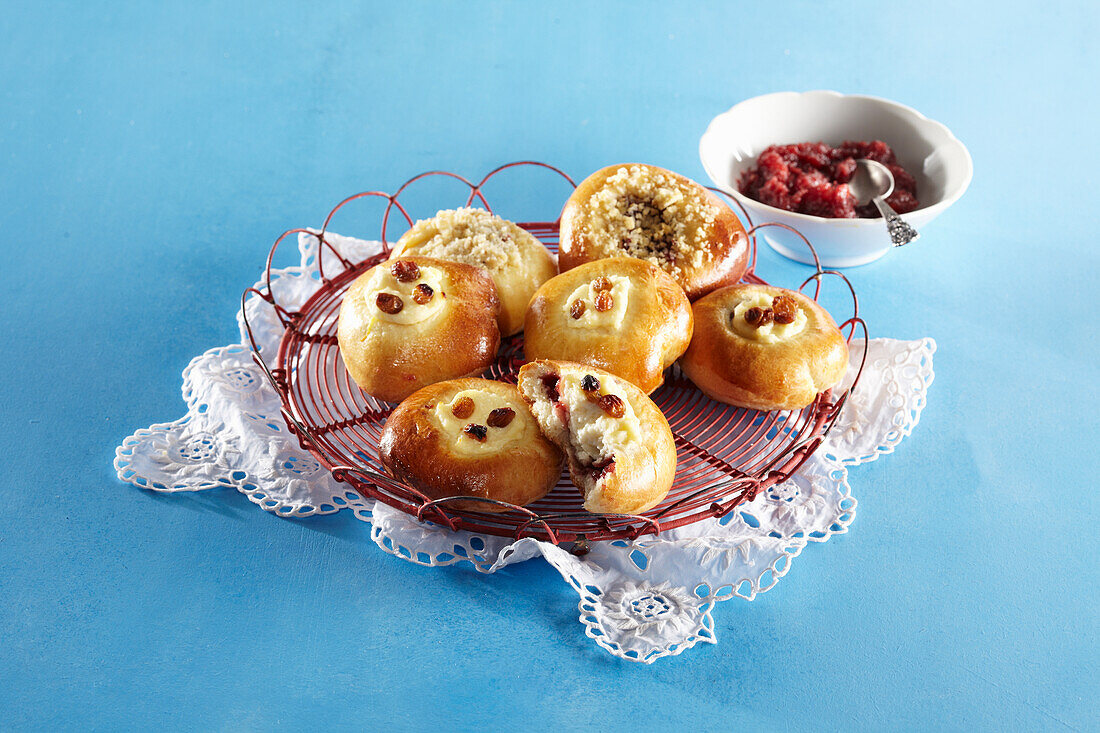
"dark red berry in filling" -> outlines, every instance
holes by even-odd
[[[607,475],[614,472],[615,466],[615,460],[613,456],[595,462],[591,467],[591,474],[594,481],[599,481]]]
[[[488,431],[485,425],[471,423],[465,426],[463,430],[464,433],[480,442],[484,442]]]
[[[544,374],[541,378],[545,393],[549,399],[556,402],[561,397],[557,387],[560,380],[559,374]]]

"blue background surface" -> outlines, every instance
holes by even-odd
[[[637,2],[528,4],[315,3],[72,5],[8,2],[0,21],[0,211],[4,296],[0,420],[6,455],[0,463],[0,727],[243,729],[369,726],[471,728],[478,724],[651,729],[659,726],[805,728],[1098,729],[1098,430],[1096,180],[1100,14],[1095,3],[839,3],[691,4]],[[921,242],[851,273],[874,335],[937,339],[936,379],[919,427],[894,455],[851,471],[859,512],[850,533],[806,550],[776,588],[751,603],[731,600],[715,609],[718,641],[647,667],[616,660],[591,643],[576,620],[576,596],[547,564],[533,561],[486,578],[464,568],[422,569],[377,550],[362,523],[343,515],[296,521],[269,516],[232,491],[161,497],[118,482],[110,465],[117,442],[136,429],[180,416],[179,373],[195,354],[238,339],[233,315],[275,235],[292,226],[317,225],[336,200],[364,188],[391,190],[412,174],[438,167],[477,177],[501,162],[528,157],[552,162],[579,178],[605,164],[640,158],[704,180],[696,144],[709,119],[743,98],[772,91],[817,88],[874,94],[901,101],[950,126],[973,153],[976,175],[967,196],[928,228]],[[777,283],[799,282],[807,270],[764,251],[759,271]],[[504,190],[502,202],[552,218],[559,204]]]

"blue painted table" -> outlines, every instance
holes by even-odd
[[[651,729],[656,721],[683,720],[704,728],[806,728],[1098,729],[1097,595],[1098,275],[1094,195],[1099,15],[1095,4],[936,3],[836,3],[824,18],[812,1],[739,8],[715,3],[684,12],[669,3],[556,3],[552,10],[508,4],[339,3],[295,8],[290,3],[81,5],[9,2],[0,18],[0,215],[5,233],[0,426],[8,454],[0,464],[0,728],[361,728],[382,720],[401,728],[522,725]],[[741,99],[773,90],[828,88],[894,97],[949,125],[972,151],[977,175],[965,198],[928,228],[921,242],[851,274],[875,335],[937,338],[936,379],[920,427],[895,455],[852,471],[859,512],[851,533],[805,551],[784,580],[753,603],[729,602],[716,609],[719,642],[646,667],[610,658],[580,633],[574,595],[546,564],[534,561],[485,578],[465,569],[422,569],[377,551],[359,522],[344,515],[289,522],[259,511],[234,491],[162,498],[120,483],[109,466],[116,443],[135,429],[182,414],[178,374],[194,354],[238,339],[233,316],[274,235],[290,226],[313,225],[342,195],[366,188],[390,189],[415,172],[439,167],[477,176],[503,160],[548,160],[579,177],[602,165],[640,158],[703,179],[696,141],[710,118]],[[798,282],[806,270],[765,252],[760,271],[777,282]],[[515,205],[553,216],[546,203],[515,192]],[[857,48],[855,27],[872,31]]]

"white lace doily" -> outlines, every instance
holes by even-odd
[[[418,564],[436,566],[466,563],[483,573],[542,555],[579,594],[580,620],[588,637],[616,656],[646,663],[681,652],[700,642],[716,643],[712,612],[715,603],[736,596],[749,600],[774,586],[805,546],[847,531],[857,506],[848,483],[848,466],[870,461],[890,452],[916,427],[932,378],[933,341],[871,340],[863,377],[826,442],[790,481],[771,488],[729,514],[633,541],[596,542],[583,558],[551,544],[528,538],[518,541],[424,524],[384,504],[366,499],[337,481],[288,432],[280,415],[280,401],[244,345],[215,348],[195,358],[183,372],[183,394],[188,410],[183,418],[135,432],[116,451],[115,467],[121,480],[162,493],[233,487],[268,512],[297,517],[348,510],[370,526],[371,538],[383,550]],[[300,234],[301,266],[272,271],[272,286],[278,302],[294,311],[319,287],[316,237]],[[273,359],[283,328],[270,305],[254,296],[245,305],[263,356]],[[352,262],[377,252],[380,244],[331,235],[325,235]],[[325,250],[325,272],[339,272],[338,260]],[[850,356],[857,366],[863,350],[857,345]]]

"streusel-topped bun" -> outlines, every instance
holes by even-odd
[[[849,365],[846,340],[831,317],[818,303],[799,292],[765,285],[745,284],[716,291],[694,303],[695,331],[691,344],[679,362],[685,373],[706,395],[724,403],[760,410],[792,410],[808,406],[817,395],[840,381]]]
[[[720,287],[737,283],[747,270],[749,253],[748,238],[737,216],[712,193],[690,179],[658,167],[640,164],[626,164],[607,167],[591,175],[580,184],[568,200],[562,212],[560,231],[559,271],[564,272],[583,263],[609,257],[633,257],[645,260],[662,268],[684,289],[690,299],[694,300]]]
[[[560,451],[542,435],[530,410],[513,385],[485,379],[460,379],[436,383],[418,391],[403,401],[387,419],[379,445],[381,461],[394,477],[413,486],[432,499],[467,496],[498,500],[522,506],[540,499],[554,487],[561,473],[563,457]],[[508,509],[486,502],[454,502],[455,508],[487,512],[500,512]]]
[[[493,280],[502,305],[498,321],[502,336],[509,336],[522,330],[525,310],[532,296],[541,284],[555,275],[557,270],[553,257],[537,238],[514,223],[477,208],[462,208],[454,210],[442,210],[430,219],[419,221],[395,244],[391,259],[412,255],[427,256],[486,268]]]
[[[526,312],[524,349],[527,359],[551,359],[582,363],[604,369],[633,383],[648,394],[663,384],[663,372],[687,349],[692,333],[692,310],[684,291],[661,269],[645,261],[631,258],[608,258],[584,264],[552,278],[537,291]]]
[[[662,501],[672,486],[677,460],[674,438],[667,421],[660,409],[636,386],[605,371],[584,365],[545,360],[524,364],[519,371],[518,387],[545,435],[566,454],[572,481],[584,494],[584,507],[588,512],[634,514],[646,511]]]
[[[341,305],[337,333],[341,357],[350,376],[369,395],[396,403],[426,385],[448,379],[479,374],[494,361],[500,340],[497,322],[499,303],[491,278],[484,269],[459,263],[422,257],[408,257],[382,262],[359,276],[350,286]]]

